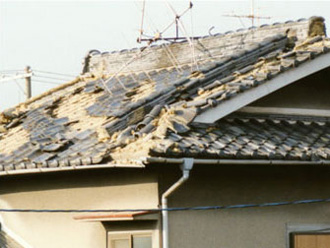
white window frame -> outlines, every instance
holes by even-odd
[[[129,239],[131,243],[131,247],[129,248],[135,248],[133,247],[132,246],[132,237],[135,236],[143,236],[150,235],[152,239],[152,248],[159,248],[159,238],[156,231],[154,230],[134,230],[130,231],[108,231],[107,234],[107,248],[114,248],[116,247],[112,247],[111,242],[113,240],[124,238],[128,238]]]

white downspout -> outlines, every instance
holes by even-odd
[[[183,173],[182,177],[165,192],[162,195],[161,204],[162,202],[162,241],[163,245],[162,248],[169,248],[169,232],[168,215],[168,211],[166,210],[168,207],[167,202],[167,198],[177,189],[186,181],[187,181],[189,177],[189,173],[192,168],[194,163],[194,159],[192,158],[184,158],[183,162],[184,163],[180,166]]]
[[[7,227],[1,215],[0,216],[0,230],[3,230],[5,232],[20,245],[25,248],[34,248],[30,245],[24,240],[14,232],[11,229],[7,228]]]

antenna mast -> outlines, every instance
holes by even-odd
[[[163,40],[173,42],[180,40],[185,40],[188,38],[193,39],[197,39],[201,37],[197,36],[199,37],[192,37],[180,36],[179,32],[181,19],[180,18],[184,16],[188,11],[192,9],[193,5],[193,4],[190,0],[188,8],[181,13],[175,15],[175,19],[160,32],[158,32],[154,35],[153,36],[144,34],[143,31],[143,23],[145,7],[145,0],[144,0],[142,10],[142,18],[141,22],[140,35],[137,40],[138,43],[145,42],[152,43],[159,40]],[[164,32],[166,32],[171,26],[175,25],[175,37],[164,37],[162,36]]]
[[[242,18],[246,18],[251,20],[251,26],[254,26],[255,19],[271,19],[271,17],[266,17],[255,15],[255,9],[254,0],[251,0],[251,6],[250,15],[235,15],[237,14],[229,15],[222,15],[228,17]]]

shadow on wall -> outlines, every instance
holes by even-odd
[[[155,174],[145,169],[135,168],[134,169],[130,168],[127,169],[123,168],[111,168],[109,169],[102,169],[79,171],[53,172],[49,173],[30,174],[7,176],[2,177],[0,181],[0,195],[12,193],[36,191],[44,191],[57,189],[80,188],[92,188],[112,186],[130,185],[156,182],[157,178]]]
[[[7,237],[6,233],[2,230],[2,225],[0,222],[0,247],[3,248],[1,247],[8,248],[6,247],[11,248],[11,246],[9,246],[9,242],[7,241]]]

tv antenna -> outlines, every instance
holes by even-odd
[[[140,30],[139,29],[140,34],[137,40],[138,43],[147,42],[150,44],[159,40],[163,40],[167,41],[172,42],[183,40],[195,39],[202,38],[198,36],[194,37],[180,36],[179,32],[180,28],[181,20],[180,18],[184,16],[187,12],[193,8],[193,4],[190,0],[188,8],[181,13],[180,14],[176,13],[175,12],[175,17],[173,21],[164,28],[161,32],[157,31],[153,36],[151,35],[146,35],[144,32],[143,27],[144,23],[145,7],[145,0],[143,1],[142,12],[142,16]],[[163,35],[167,30],[173,26],[174,24],[175,26],[175,37],[163,37]]]
[[[261,19],[271,19],[271,17],[267,17],[256,15],[255,14],[255,7],[254,0],[251,0],[251,10],[249,15],[238,15],[234,14],[230,15],[229,14],[225,15],[222,15],[227,17],[242,18],[246,18],[251,20],[251,26],[254,26],[255,22],[256,19],[260,20]]]

